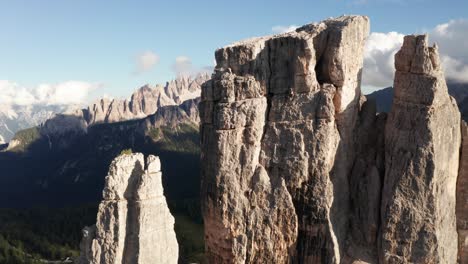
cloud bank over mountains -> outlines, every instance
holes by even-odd
[[[468,20],[462,19],[457,20],[452,20],[446,23],[438,25],[432,29],[425,30],[429,35],[429,41],[438,45],[446,78],[451,81],[463,83],[468,83],[468,33]],[[375,32],[371,33],[367,41],[364,60],[363,79],[363,89],[365,93],[392,85],[394,72],[394,56],[403,43],[404,34],[393,32],[383,33]]]
[[[0,80],[0,104],[7,105],[62,105],[81,104],[86,103],[90,92],[102,86],[101,84],[78,81],[69,81],[53,84],[41,84],[35,87],[26,87],[22,86],[17,83],[7,80]]]

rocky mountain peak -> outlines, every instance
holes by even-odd
[[[202,88],[202,101],[200,105],[201,125],[203,177],[202,199],[204,206],[205,233],[208,261],[215,263],[334,263],[340,260],[344,250],[348,223],[349,195],[347,174],[353,158],[353,130],[359,108],[360,94],[359,86],[364,44],[369,29],[368,18],[361,16],[346,16],[303,27],[294,32],[242,41],[225,47],[216,51],[217,65],[211,81]]]
[[[194,77],[188,76],[180,76],[174,80],[169,82],[164,86],[158,85],[154,86],[146,85],[143,86],[133,93],[129,101],[117,99],[103,99],[84,110],[87,122],[90,125],[102,123],[110,123],[135,119],[142,118],[156,113],[159,108],[172,105],[179,105],[184,101],[196,98],[200,96],[201,88],[201,84],[208,80],[209,76],[205,72]]]
[[[406,36],[402,48],[395,56],[395,64],[396,68],[394,89],[395,93],[392,109],[389,114],[385,131],[385,168],[384,187],[382,191],[381,217],[382,221],[381,234],[381,263],[407,262],[418,263],[457,263],[457,243],[453,238],[457,237],[455,212],[456,182],[458,176],[459,156],[461,141],[460,123],[461,119],[455,100],[449,96],[443,73],[438,62],[437,48],[428,46],[427,35]],[[407,230],[402,230],[401,226],[408,226]],[[413,216],[409,217],[409,211]]]
[[[408,101],[429,105],[435,102],[435,99],[439,97],[448,98],[448,90],[445,81],[443,72],[440,65],[437,45],[429,48],[427,35],[411,35],[404,38],[404,42],[402,47],[395,56],[395,61],[396,75],[394,87],[395,87],[395,97],[397,100]],[[419,84],[419,89],[413,89],[413,86],[404,85],[401,81],[425,81]],[[427,76],[427,78],[423,78],[420,76]],[[438,82],[443,82],[443,84],[438,84]]]
[[[133,263],[137,264],[152,263],[176,264],[178,260],[178,246],[174,230],[174,219],[169,210],[163,192],[160,158],[150,155],[145,162],[143,154],[124,154],[116,158],[110,166],[103,193],[103,199],[99,206],[96,226],[83,229],[83,239],[81,245],[81,255],[79,260],[81,264]]]
[[[215,51],[217,63],[212,80],[203,85],[200,106],[201,130],[202,198],[207,259],[215,263],[457,263],[455,199],[457,177],[464,173],[459,171],[461,139],[460,116],[455,100],[449,97],[436,46],[429,47],[426,35],[405,36],[403,47],[395,56],[395,94],[390,114],[376,114],[376,103],[361,96],[360,83],[364,43],[368,33],[368,17],[344,16],[304,26],[292,32],[238,42]],[[467,252],[463,234],[460,247]],[[467,213],[460,207],[460,215]]]

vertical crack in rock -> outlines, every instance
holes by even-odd
[[[364,42],[368,32],[368,18],[360,16],[344,16],[299,28],[294,32],[242,41],[216,51],[217,66],[211,80],[203,85],[200,107],[202,154],[202,207],[205,225],[206,254],[210,263],[339,263],[343,255],[348,227],[350,196],[348,188],[348,179],[354,159],[353,135],[359,109],[360,85]]]
[[[350,231],[348,237],[348,246],[345,257],[342,263],[346,264],[349,263],[357,264],[370,263],[378,263],[378,233],[380,225],[380,215],[381,193],[385,168],[384,151],[384,132],[387,115],[383,113],[376,114],[376,103],[372,100],[364,101],[360,112],[355,134],[355,147],[356,155],[349,180],[349,184],[351,200],[351,208]]]
[[[381,215],[382,221],[380,263],[457,263],[457,252],[455,206],[455,191],[459,160],[459,149],[461,140],[460,129],[460,115],[455,102],[448,94],[443,72],[439,64],[439,58],[436,46],[428,47],[426,35],[412,36],[405,36],[403,47],[395,56],[396,71],[394,85],[395,95],[391,112],[389,114],[385,132],[385,176],[382,196]]]
[[[103,200],[99,206],[96,225],[92,227],[86,227],[83,231],[83,239],[80,247],[81,251],[79,263],[109,264],[158,263],[164,264],[177,263],[178,259],[178,246],[174,230],[174,219],[169,210],[164,196],[161,178],[161,168],[159,158],[151,155],[147,158],[146,169],[143,154],[139,154],[123,155],[116,158],[111,164],[103,193]]]
[[[459,257],[459,263],[468,263],[468,126],[466,122],[462,122],[462,142],[460,161],[460,165],[459,174],[457,182],[457,189],[456,193],[457,197],[457,206],[456,210],[459,247],[458,245]]]

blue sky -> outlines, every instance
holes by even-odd
[[[300,25],[344,14],[364,14],[371,18],[371,32],[387,32],[394,31],[405,34],[432,30],[436,26],[453,20],[467,18],[468,1],[381,0],[273,1],[166,1],[52,0],[30,1],[14,0],[8,1],[0,0],[0,79],[16,83],[21,87],[34,87],[42,83],[50,84],[66,82],[70,80],[101,84],[100,88],[93,91],[94,97],[105,93],[115,96],[127,96],[135,89],[146,83],[163,83],[175,76],[174,65],[177,57],[184,56],[197,68],[213,65],[214,49],[247,37],[271,34],[274,26]],[[138,71],[137,58],[146,52],[150,52],[157,56],[148,69]]]

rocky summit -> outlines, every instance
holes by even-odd
[[[201,125],[203,177],[203,188],[202,193],[207,255],[210,263],[338,263],[344,251],[347,232],[350,196],[348,182],[348,175],[354,159],[353,135],[360,103],[360,81],[364,45],[369,29],[368,17],[348,16],[304,26],[291,33],[249,40],[225,47],[216,52],[217,65],[211,82],[202,88]]]
[[[202,182],[202,208],[205,226],[206,257],[210,263],[455,263],[466,263],[466,231],[466,147],[462,149],[461,116],[454,99],[449,96],[436,45],[430,47],[426,35],[407,36],[401,49],[395,56],[395,73],[393,106],[389,114],[377,114],[375,102],[362,96],[360,88],[364,45],[369,29],[369,18],[362,16],[344,16],[301,27],[292,32],[246,40],[216,50],[217,65],[210,81],[203,85],[200,111]]]
[[[178,260],[178,246],[174,230],[174,219],[169,210],[163,193],[161,165],[158,157],[149,156],[145,163],[143,154],[123,154],[115,159],[110,166],[103,193],[103,199],[99,206],[96,225],[92,227],[86,227],[83,231],[83,239],[81,245],[81,254],[78,264],[109,264],[126,263],[139,264],[149,263],[176,264]]]
[[[460,123],[460,114],[454,99],[449,96],[443,73],[440,66],[437,46],[429,47],[426,34],[418,36],[406,36],[402,47],[395,57],[396,74],[394,83],[395,91],[393,106],[387,121],[385,133],[385,173],[381,209],[381,262],[386,263],[456,263],[457,253],[455,206],[456,186],[459,163],[459,151],[461,142]]]

